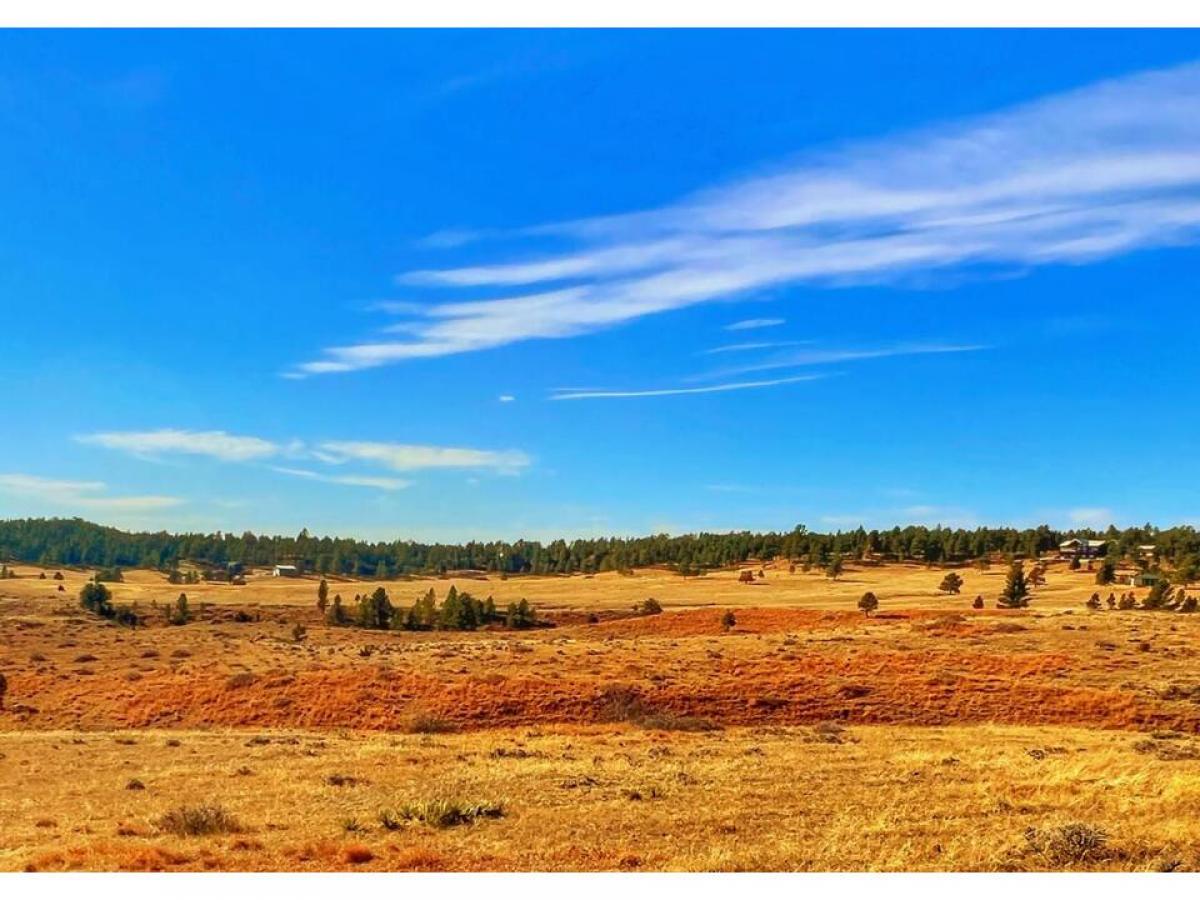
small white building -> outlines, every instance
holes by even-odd
[[[294,565],[275,565],[272,571],[273,577],[297,577],[299,574],[298,568]]]

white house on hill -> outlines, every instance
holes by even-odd
[[[273,577],[297,577],[300,573],[295,565],[275,565],[272,571]]]

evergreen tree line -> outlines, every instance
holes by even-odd
[[[410,541],[368,542],[336,537],[313,537],[305,529],[294,537],[223,533],[201,534],[127,532],[77,519],[16,519],[0,521],[0,559],[52,566],[141,567],[172,571],[184,561],[210,567],[223,567],[234,561],[251,567],[287,563],[321,575],[381,578],[471,569],[506,574],[563,574],[627,571],[637,567],[665,564],[686,575],[758,560],[786,559],[824,568],[832,559],[872,559],[952,564],[998,555],[1032,558],[1055,549],[1069,537],[1109,540],[1109,558],[1136,558],[1139,544],[1156,544],[1160,559],[1172,564],[1200,557],[1200,534],[1191,525],[1160,529],[1148,524],[1140,528],[1058,531],[1046,526],[1028,529],[998,528],[957,529],[919,526],[826,533],[811,532],[801,525],[788,532],[745,532],[567,540],[428,544]]]
[[[329,599],[327,583],[322,579],[318,588],[317,606],[328,625],[351,626],[382,630],[472,630],[492,624],[502,624],[511,629],[535,628],[538,624],[535,609],[523,598],[517,603],[510,603],[502,613],[491,596],[481,601],[466,592],[460,592],[452,585],[440,605],[432,587],[408,609],[394,606],[384,586],[377,587],[371,594],[355,595],[352,604],[344,603],[339,593]]]

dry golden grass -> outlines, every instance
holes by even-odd
[[[545,612],[587,611],[629,611],[634,604],[653,596],[667,608],[800,606],[805,608],[850,610],[865,590],[877,592],[883,608],[959,609],[979,592],[992,602],[1004,583],[1005,567],[997,564],[982,572],[972,568],[955,569],[965,580],[960,597],[949,597],[936,591],[945,570],[918,565],[857,566],[851,562],[844,575],[834,582],[817,570],[789,574],[786,564],[769,563],[762,567],[765,577],[752,584],[738,583],[739,569],[715,571],[700,577],[683,577],[663,569],[643,569],[630,576],[611,572],[594,575],[497,577],[480,575],[383,581],[328,578],[331,593],[340,593],[347,602],[355,593],[368,593],[382,583],[398,605],[409,605],[431,587],[442,597],[452,584],[481,598],[492,595],[500,606],[525,598]],[[171,586],[163,574],[147,570],[126,570],[124,583],[109,585],[118,603],[172,603],[180,592],[186,592],[192,605],[209,604],[267,608],[308,608],[314,604],[319,577],[273,578],[265,569],[250,575],[245,586],[222,583]],[[1062,564],[1052,567],[1048,583],[1037,592],[1039,609],[1077,608],[1095,589],[1092,572],[1071,572]],[[17,565],[14,569],[24,577],[0,584],[0,595],[26,599],[53,597],[58,582],[49,579],[56,569]],[[66,593],[74,597],[91,572],[62,568]],[[743,567],[758,573],[758,564]],[[36,578],[45,570],[48,580]]]
[[[30,732],[0,735],[10,785],[0,795],[0,869],[473,870],[800,870],[1195,869],[1200,862],[1200,844],[1189,826],[1200,813],[1200,760],[1159,760],[1157,748],[1197,750],[1193,740],[1057,728],[959,727],[750,728],[700,734],[662,733],[617,727],[514,729],[432,736],[313,732]],[[379,813],[410,802],[503,803],[504,815],[442,828],[413,821],[382,824]],[[181,838],[155,826],[162,814],[182,804],[218,804],[240,823],[236,832]],[[1029,841],[1027,829],[1050,835],[1071,824],[1100,829],[1107,836],[1100,847],[1079,857]],[[126,788],[135,777],[145,789]]]
[[[433,584],[441,596],[451,584],[501,602],[528,596],[558,627],[518,633],[381,633],[322,625],[314,605],[316,581],[255,578],[247,585],[171,586],[158,573],[132,572],[113,589],[118,603],[136,602],[151,624],[132,632],[87,614],[75,599],[88,573],[65,571],[64,591],[29,567],[0,585],[0,672],[8,678],[0,741],[0,869],[798,869],[1197,868],[1199,846],[1189,838],[1200,790],[1200,676],[1194,675],[1200,615],[1086,610],[1092,576],[1055,567],[1027,611],[994,610],[1002,572],[965,570],[962,595],[939,596],[940,570],[894,566],[851,570],[840,582],[768,568],[764,584],[740,585],[734,571],[689,580],[661,572],[624,576],[396,582],[388,590],[401,606]],[[187,591],[198,620],[174,628],[150,610]],[[197,838],[161,832],[162,822],[189,822],[229,824]],[[440,829],[405,817],[404,810],[466,818],[480,804],[471,822]],[[867,588],[880,595],[881,613],[868,619],[853,609]],[[650,595],[660,600],[664,614],[634,618],[627,610]],[[331,584],[346,600],[375,584]],[[720,618],[732,606],[738,624],[726,632]],[[983,612],[969,608],[979,591],[990,600]],[[296,622],[309,628],[304,641],[292,640]]]

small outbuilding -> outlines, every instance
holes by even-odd
[[[1162,576],[1156,573],[1150,572],[1140,572],[1129,576],[1129,582],[1130,586],[1141,587],[1152,587],[1157,584],[1162,580]]]
[[[274,577],[298,577],[299,571],[295,565],[286,564],[282,565],[277,564],[273,568],[272,573]]]
[[[1107,547],[1107,541],[1074,538],[1060,543],[1059,550],[1061,556],[1068,558],[1076,558],[1089,559],[1103,556]]]

